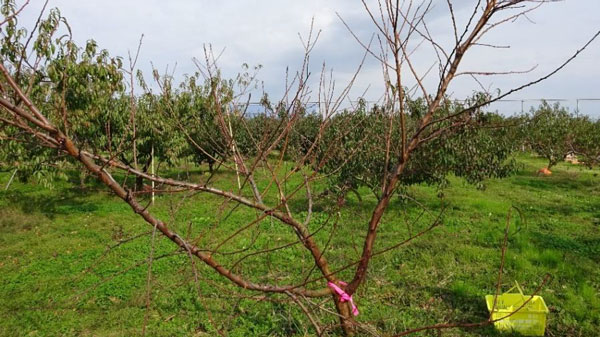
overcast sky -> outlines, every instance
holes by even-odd
[[[241,68],[241,64],[263,65],[258,77],[265,83],[265,90],[275,98],[282,93],[286,66],[296,70],[302,62],[302,45],[297,34],[307,35],[313,16],[316,29],[323,30],[312,57],[313,71],[318,72],[324,61],[333,72],[339,89],[351,76],[362,58],[363,50],[337,17],[337,11],[361,38],[367,41],[375,30],[359,1],[339,0],[245,0],[214,1],[204,0],[50,0],[50,7],[58,7],[71,25],[75,40],[80,44],[91,38],[113,55],[127,56],[129,50],[134,52],[141,35],[145,35],[138,66],[150,77],[151,63],[161,71],[177,64],[176,74],[180,79],[183,74],[196,72],[192,57],[203,57],[203,44],[212,44],[214,50],[226,49],[219,61],[225,75],[234,76]],[[476,47],[466,59],[460,71],[496,71],[523,70],[538,66],[531,73],[481,78],[483,86],[503,91],[543,75],[559,65],[571,55],[600,28],[600,0],[566,0],[558,3],[545,4],[528,16],[500,27],[481,42],[499,45],[510,45],[510,49]],[[547,81],[512,96],[516,99],[541,98],[562,98],[571,100],[566,104],[572,106],[576,98],[600,98],[600,39],[565,69]],[[383,85],[380,66],[371,57],[366,63],[351,94],[354,100],[367,89],[366,98],[371,101],[380,97]],[[447,44],[452,40],[451,23],[445,1],[434,1],[434,8],[427,20],[434,37]],[[450,88],[453,97],[460,99],[479,89],[479,85],[465,75]],[[436,58],[431,49],[423,47],[414,55],[415,65],[423,73],[436,62]],[[43,0],[31,0],[32,4],[22,13],[21,24],[32,26]],[[463,22],[476,1],[458,0],[455,6],[459,23]],[[596,115],[600,114],[600,102],[580,102],[582,111]],[[432,75],[425,80],[432,87],[436,78]],[[507,103],[512,109],[519,105]]]

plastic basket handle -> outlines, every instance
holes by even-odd
[[[506,294],[512,291],[513,289],[517,288],[517,289],[520,294],[522,298],[523,302],[527,301],[526,297],[523,292],[518,282],[515,279],[515,285],[505,292],[502,294]]]
[[[519,292],[522,298],[523,302],[527,301],[526,300],[525,295],[524,295],[522,290],[518,282],[515,279],[515,285]]]

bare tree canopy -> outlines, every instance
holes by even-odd
[[[382,247],[376,237],[393,197],[401,194],[402,187],[414,182],[433,181],[450,172],[478,181],[486,177],[506,175],[510,168],[505,162],[510,151],[507,136],[482,107],[551,77],[580,55],[600,34],[598,30],[572,56],[540,78],[497,94],[477,84],[482,76],[512,76],[532,69],[499,70],[493,63],[486,69],[464,69],[463,62],[475,48],[496,48],[485,37],[551,1],[501,0],[472,1],[468,17],[456,18],[453,0],[435,2],[448,8],[448,31],[451,43],[439,41],[430,35],[428,16],[434,8],[433,1],[361,1],[365,13],[378,33],[366,42],[354,33],[352,23],[339,18],[364,49],[363,61],[371,57],[379,61],[386,83],[379,104],[369,111],[360,103],[344,110],[351,89],[363,64],[358,64],[352,79],[339,88],[324,64],[320,74],[311,73],[311,53],[321,34],[312,28],[300,37],[304,50],[302,65],[295,71],[289,71],[283,97],[274,101],[265,93],[261,99],[263,114],[249,119],[247,115],[250,89],[258,87],[256,69],[247,66],[236,79],[224,79],[219,68],[220,53],[205,45],[203,55],[194,61],[198,71],[175,84],[171,73],[152,73],[158,92],[149,85],[135,64],[141,48],[124,60],[102,50],[91,40],[84,46],[75,45],[66,19],[55,9],[42,13],[30,33],[20,28],[18,20],[22,6],[8,0],[2,2],[2,47],[0,53],[0,139],[5,163],[31,163],[33,171],[75,169],[97,178],[149,225],[153,238],[157,233],[169,239],[179,251],[190,256],[190,263],[208,265],[223,283],[237,286],[240,292],[285,295],[301,308],[319,336],[339,326],[346,335],[373,330],[356,316],[352,298],[369,277],[369,268],[373,260],[442,226],[444,207],[438,212],[423,208],[420,230],[390,246]],[[315,182],[334,177],[345,192],[359,185],[368,186],[376,197],[355,252],[333,257],[328,254],[345,206],[343,200],[328,204],[327,217],[316,218],[315,210],[327,195],[314,192]],[[155,211],[145,193],[172,193],[181,196],[181,205],[199,195],[218,199],[222,206],[210,215],[215,223],[198,229],[176,219],[177,206],[170,217]],[[283,277],[254,279],[247,276],[255,257],[292,251],[303,256],[303,266],[264,266],[268,274],[288,273]],[[174,166],[190,155],[198,163],[209,163],[210,171],[196,179],[189,179],[155,168],[155,161]],[[453,101],[449,88],[455,79],[464,76],[474,79],[473,98],[459,104]],[[254,247],[251,240],[270,231],[266,224],[289,234],[289,241],[267,247]],[[416,65],[415,52],[421,48],[429,48],[436,62],[426,70]],[[411,330],[402,335],[428,329],[483,326],[493,323],[491,319],[484,322],[461,324],[448,323]],[[319,116],[308,114],[306,104],[318,97]],[[334,317],[340,325],[323,325],[318,318],[324,315]],[[220,222],[236,222],[236,231],[222,232]],[[213,173],[224,169],[230,179],[224,180]],[[314,301],[319,298],[330,299],[328,306]],[[510,44],[511,36],[506,36],[501,45]],[[436,85],[427,84],[434,77]]]

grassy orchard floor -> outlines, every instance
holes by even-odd
[[[600,326],[600,170],[591,171],[569,164],[558,164],[552,177],[537,177],[534,172],[545,164],[542,160],[522,156],[523,169],[514,177],[486,182],[487,189],[480,190],[455,178],[444,191],[447,208],[443,226],[403,247],[381,256],[371,264],[368,281],[355,296],[361,314],[358,318],[389,334],[432,323],[481,321],[488,318],[483,296],[494,291],[506,214],[511,204],[520,207],[526,219],[518,233],[511,235],[506,261],[505,285],[516,279],[529,291],[533,291],[548,271],[554,278],[541,292],[551,310],[547,330],[549,336],[597,336]],[[114,273],[143,261],[150,254],[151,238],[146,236],[118,247],[99,261],[108,244],[150,230],[124,203],[91,182],[86,193],[66,182],[59,183],[51,190],[30,184],[13,183],[9,191],[2,191],[11,174],[0,174],[0,336],[122,336],[139,335],[146,315],[146,285],[147,267],[144,263],[110,279]],[[189,259],[183,254],[154,261],[151,309],[147,317],[149,336],[216,335],[205,308],[209,308],[218,325],[225,321],[229,336],[272,335],[311,335],[304,330],[308,325],[302,313],[291,305],[232,298],[229,292],[232,288],[200,264],[200,290],[194,284]],[[339,268],[358,256],[353,243],[359,243],[375,199],[365,191],[361,204],[351,194],[327,255],[333,266]],[[295,248],[252,260],[245,266],[244,274],[253,280],[276,279],[283,284],[292,284],[311,259],[303,249]],[[214,223],[214,211],[221,203],[212,196],[200,195],[188,200],[173,221],[184,234],[188,223],[198,233]],[[385,247],[406,238],[408,231],[404,218],[415,219],[419,210],[412,204],[395,199],[383,220],[377,243]],[[252,231],[224,250],[242,249],[252,243],[252,233],[259,234],[253,246],[263,248],[273,242],[289,242],[293,237],[289,230],[265,221],[259,225],[261,232]],[[213,244],[253,216],[250,210],[238,209],[201,242]],[[429,186],[410,187],[409,193],[435,211],[441,207],[437,189]],[[154,210],[162,219],[169,220],[169,207],[175,206],[179,196],[161,196]],[[448,330],[442,336],[500,336],[491,327],[473,330]],[[156,239],[155,256],[171,252],[174,246],[165,239]],[[310,229],[316,229],[326,215],[315,212]],[[411,230],[423,229],[435,215],[429,215]],[[325,242],[329,236],[326,230],[316,234],[317,241]],[[305,204],[300,200],[292,206],[299,211]],[[349,271],[340,274],[342,280],[352,277]],[[234,177],[224,176],[224,187]],[[218,256],[225,263],[233,261],[226,256]],[[266,266],[279,266],[274,271]],[[325,205],[317,204],[317,212]]]

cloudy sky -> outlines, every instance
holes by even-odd
[[[298,34],[307,35],[313,16],[316,29],[323,31],[311,59],[316,77],[324,61],[333,72],[337,88],[341,88],[353,74],[363,55],[363,50],[337,17],[336,12],[348,23],[359,37],[367,42],[375,30],[359,1],[339,0],[231,0],[227,1],[193,0],[50,0],[49,7],[58,7],[71,25],[75,40],[81,44],[92,37],[113,55],[127,56],[128,51],[134,52],[142,33],[144,37],[139,66],[150,78],[151,63],[160,70],[176,65],[176,77],[197,71],[191,58],[203,56],[203,44],[211,44],[216,51],[225,50],[219,61],[225,75],[234,76],[241,68],[241,64],[263,65],[258,77],[264,82],[265,90],[275,98],[283,92],[286,67],[297,70],[302,60],[302,46]],[[570,56],[600,28],[600,0],[566,0],[561,2],[546,4],[529,15],[500,27],[480,42],[497,45],[509,45],[511,48],[496,48],[476,47],[466,59],[460,71],[502,71],[535,69],[529,73],[479,78],[484,87],[503,91],[541,76],[555,68]],[[570,100],[564,103],[573,107],[577,98],[600,98],[600,40],[598,40],[564,70],[543,83],[513,95],[512,99],[558,98]],[[365,63],[351,94],[351,98],[355,99],[364,92],[368,101],[380,98],[383,85],[380,66],[372,57]],[[443,44],[448,45],[453,39],[450,19],[445,1],[433,1],[434,7],[427,20],[431,33]],[[424,74],[437,60],[431,48],[423,45],[413,56],[416,69]],[[466,75],[456,81],[450,91],[456,99],[464,98],[481,87]],[[43,0],[31,0],[32,4],[22,14],[21,23],[29,27],[33,24],[43,3]],[[459,25],[464,22],[476,2],[471,0],[456,1],[455,9]],[[580,109],[586,113],[600,116],[600,102],[580,101]],[[506,103],[498,108],[520,110],[520,103]],[[435,85],[435,70],[425,80],[429,88]],[[526,106],[538,102],[525,102]]]

